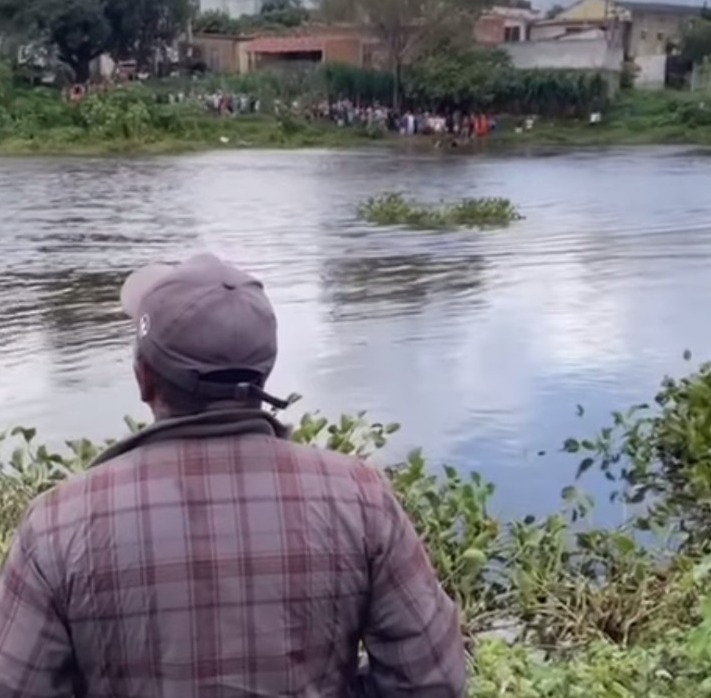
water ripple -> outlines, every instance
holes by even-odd
[[[705,359],[711,342],[711,324],[705,320],[711,300],[711,200],[706,195],[711,166],[708,150],[653,148],[473,157],[413,154],[377,150],[358,152],[226,152],[167,158],[0,159],[0,338],[4,371],[0,377],[2,422],[32,421],[53,439],[116,434],[124,412],[142,415],[132,383],[130,329],[118,309],[117,291],[123,277],[137,265],[158,259],[179,260],[198,250],[211,249],[263,276],[279,310],[282,355],[274,381],[275,390],[305,394],[304,407],[334,412],[369,408],[378,418],[402,421],[406,427],[393,447],[393,455],[422,444],[432,456],[466,468],[479,467],[499,482],[502,506],[510,510],[548,507],[575,467],[557,456],[544,462],[530,454],[556,451],[561,438],[582,429],[574,405],[584,402],[594,426],[611,410],[648,397],[660,375],[682,369],[681,354],[688,347]],[[526,217],[506,230],[422,232],[372,229],[356,219],[357,203],[384,190],[400,190],[428,202],[467,196],[509,196]]]

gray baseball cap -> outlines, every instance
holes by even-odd
[[[245,272],[211,254],[200,254],[179,265],[153,264],[137,270],[128,277],[121,290],[121,302],[125,311],[135,324],[138,353],[159,375],[172,384],[209,401],[240,399],[250,394],[279,407],[285,407],[285,403],[264,393],[261,387],[273,370],[277,355],[277,319],[261,282]]]

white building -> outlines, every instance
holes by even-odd
[[[250,15],[259,13],[264,0],[200,0],[200,12],[217,11],[225,12],[233,18],[238,18],[243,15]]]
[[[200,12],[215,11],[226,12],[231,18],[238,18],[244,15],[251,15],[258,14],[266,0],[199,0]],[[317,5],[317,0],[302,0],[302,6],[308,9],[312,9]]]

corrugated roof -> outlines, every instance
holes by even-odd
[[[323,38],[308,36],[274,36],[272,37],[261,37],[253,40],[247,44],[246,50],[251,53],[275,54],[292,53],[306,53],[324,51]]]
[[[617,4],[632,12],[644,12],[657,14],[686,15],[700,14],[702,9],[702,5],[692,5],[668,3],[646,2],[638,2],[626,0],[617,3]]]

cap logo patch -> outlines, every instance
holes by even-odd
[[[138,334],[139,338],[144,338],[149,333],[150,329],[150,319],[149,315],[145,314],[139,319],[138,330]]]

